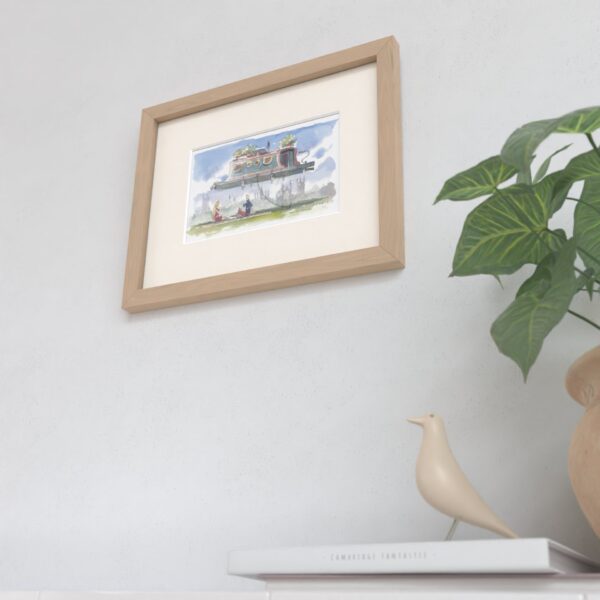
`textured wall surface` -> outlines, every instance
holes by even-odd
[[[412,482],[420,433],[404,417],[434,409],[445,417],[456,455],[483,494],[521,535],[549,536],[600,557],[600,545],[584,522],[569,486],[565,460],[569,438],[581,410],[563,392],[563,375],[572,360],[599,340],[592,329],[569,317],[551,335],[525,386],[516,367],[497,352],[487,330],[492,320],[509,302],[517,281],[502,290],[492,278],[448,279],[451,257],[469,203],[431,205],[445,177],[497,152],[508,134],[519,124],[600,102],[599,2],[327,0],[261,2],[0,0],[0,277],[0,589],[253,589],[259,585],[225,575],[225,552],[232,547],[440,539],[450,523],[423,503]],[[401,47],[407,254],[406,270],[131,316],[120,308],[140,108],[390,34],[396,35]],[[581,299],[581,311],[600,320],[600,311]],[[474,538],[483,532],[464,526],[458,536]]]

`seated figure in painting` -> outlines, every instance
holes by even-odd
[[[217,222],[222,221],[223,218],[221,212],[221,207],[220,202],[218,199],[214,204],[212,208],[212,215],[213,221]]]
[[[246,199],[243,205],[243,207],[245,212],[245,216],[250,216],[253,205],[253,204],[250,199],[249,195],[246,195]]]
[[[245,201],[238,209],[236,215],[239,218],[247,217],[250,216],[253,205],[247,193]]]

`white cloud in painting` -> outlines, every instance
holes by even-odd
[[[312,147],[306,160],[315,162],[315,172],[320,166],[324,162],[333,155],[337,160],[338,154],[338,135],[339,121],[337,121],[332,129],[331,133],[323,138],[319,144],[313,148]]]

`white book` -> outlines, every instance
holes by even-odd
[[[236,550],[229,552],[228,569],[229,574],[250,577],[262,577],[288,575],[302,576],[319,575],[408,574],[564,574],[600,572],[600,564],[567,547],[547,538],[523,538],[455,541],[368,544]]]

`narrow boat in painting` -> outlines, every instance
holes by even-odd
[[[186,221],[185,244],[218,235],[264,228],[281,222],[290,222],[330,214],[337,210],[337,124],[338,118],[336,114],[297,124],[295,129],[286,128],[263,133],[194,151],[192,162],[188,210]],[[194,190],[198,181],[200,189]]]
[[[273,150],[268,146],[264,148],[259,148],[253,145],[249,145],[236,151],[233,155],[229,167],[229,174],[224,180],[214,182],[211,189],[216,190],[222,190],[239,187],[294,175],[313,170],[316,162],[299,160],[299,153],[308,155],[308,151],[299,152],[296,146],[296,139],[292,136],[283,139],[279,147]]]

